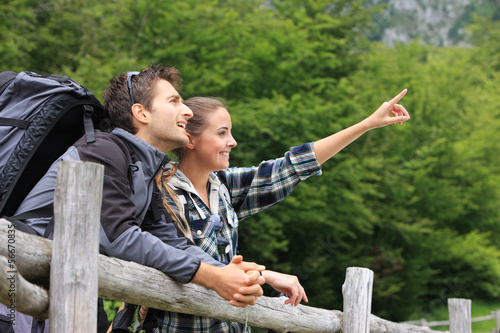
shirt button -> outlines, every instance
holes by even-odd
[[[202,233],[201,229],[200,231],[199,229],[197,232],[198,235],[201,235]]]

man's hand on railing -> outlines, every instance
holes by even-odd
[[[199,284],[212,289],[220,296],[224,299],[229,301],[231,305],[238,307],[245,307],[248,305],[254,305],[259,297],[263,295],[263,291],[261,285],[265,283],[265,279],[259,273],[265,271],[265,267],[256,263],[244,262],[242,256],[239,255],[234,257],[230,264],[224,267],[217,267],[206,264],[202,262],[199,269],[192,282]]]
[[[301,285],[297,277],[293,275],[290,275],[268,270],[265,270],[263,273],[266,283],[273,287],[276,290],[287,295],[289,298],[283,303],[290,304],[296,306],[303,300],[308,303],[308,299],[304,289]]]

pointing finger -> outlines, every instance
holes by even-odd
[[[394,105],[407,93],[407,89],[405,89],[397,95],[391,100],[387,104]]]

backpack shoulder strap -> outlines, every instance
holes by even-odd
[[[188,223],[189,223],[190,219],[189,214],[189,210],[187,201],[185,193],[185,191],[181,189],[175,188],[177,189],[173,189],[177,196],[181,205],[181,207],[179,207],[183,210],[179,213],[182,215],[184,215],[185,218]]]
[[[0,72],[0,96],[3,92],[15,78],[17,75],[17,73],[12,71],[4,71]]]
[[[13,82],[17,75],[17,73],[10,71],[2,71],[0,74],[0,96],[4,92],[7,87]],[[7,118],[0,117],[0,125],[5,126],[11,126],[18,127],[24,129],[28,128],[29,122],[24,120],[19,119]]]

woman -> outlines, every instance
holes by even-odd
[[[231,151],[237,144],[231,133],[231,118],[223,103],[215,99],[203,97],[197,97],[186,100],[185,104],[192,110],[193,115],[186,128],[189,138],[189,144],[176,152],[179,158],[179,163],[163,173],[163,180],[158,182],[162,189],[167,207],[179,207],[178,222],[183,225],[186,235],[218,261],[229,262],[237,252],[237,230],[239,221],[277,203],[285,198],[301,180],[321,173],[321,165],[365,132],[394,123],[402,123],[410,118],[405,108],[397,103],[406,93],[406,89],[389,102],[385,103],[370,116],[361,122],[321,140],[292,148],[281,158],[263,162],[258,167],[242,168],[229,168],[229,156]],[[182,326],[196,327],[193,331],[238,332],[243,329],[240,325],[222,320],[166,312],[160,314],[160,332],[170,332],[182,330]],[[297,306],[301,300],[307,301],[307,297],[296,277],[265,270],[263,274],[267,284],[290,297],[284,303]],[[172,196],[172,189],[177,195]]]

